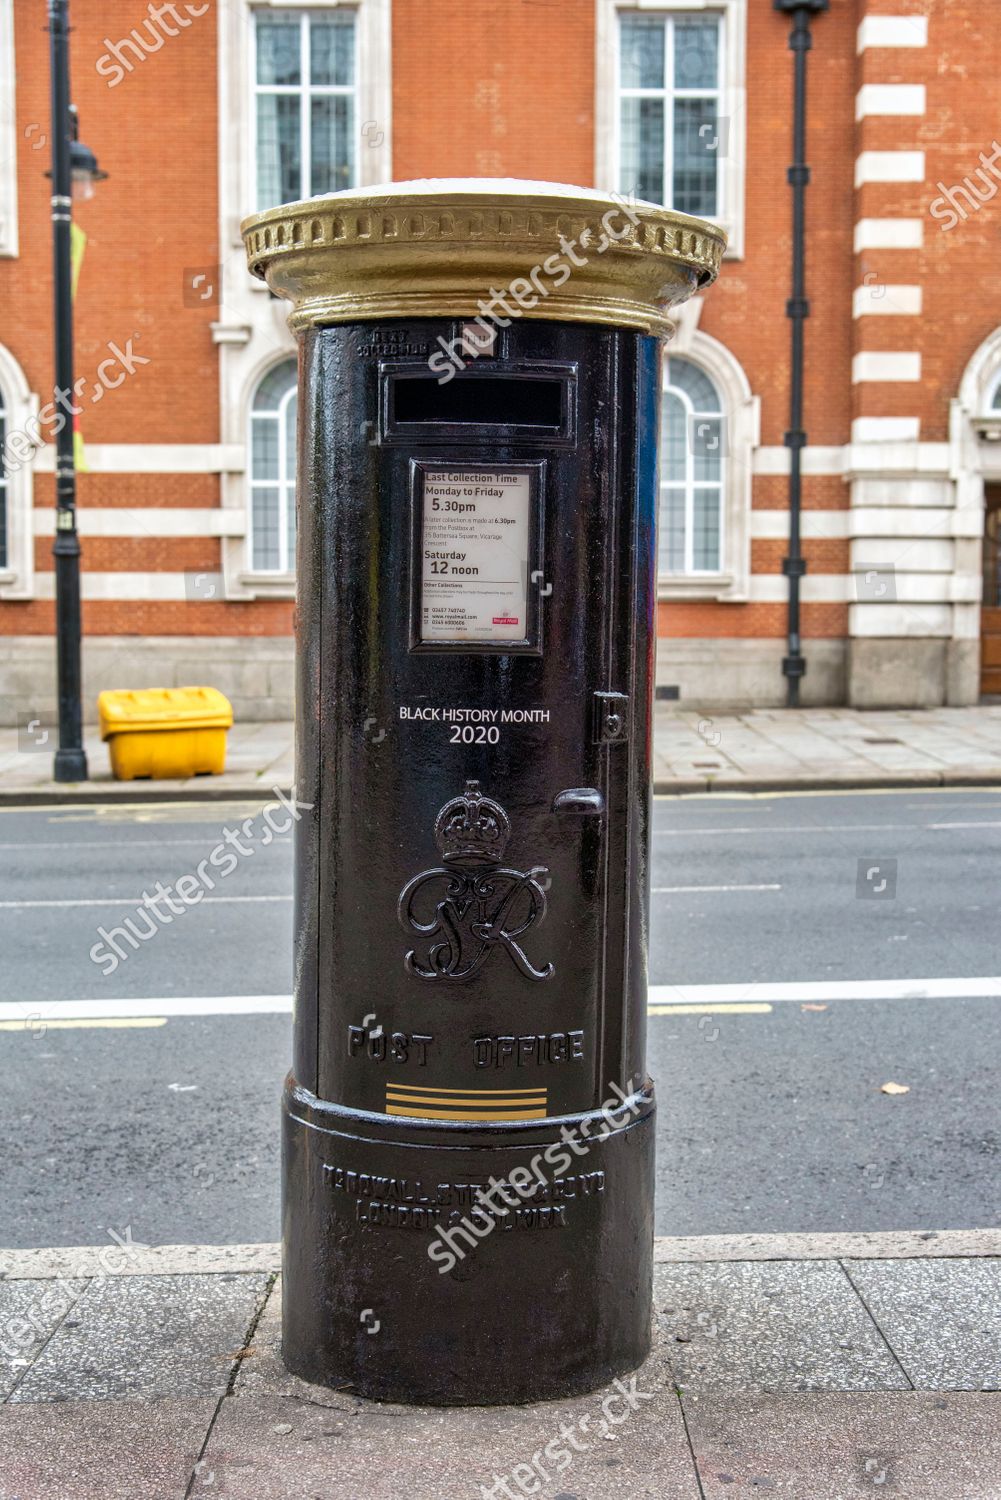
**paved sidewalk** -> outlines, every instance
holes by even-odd
[[[288,791],[293,781],[293,726],[290,722],[237,723],[229,733],[225,772],[218,776],[201,776],[180,780],[142,780],[119,782],[111,777],[108,748],[95,727],[84,733],[90,780],[84,784],[58,785],[52,781],[53,730],[47,742],[39,745],[27,729],[0,728],[0,805],[23,805],[93,801],[176,801],[265,797],[276,787]]]
[[[656,1242],[654,1353],[633,1379],[585,1397],[514,1408],[424,1409],[378,1404],[306,1384],[286,1374],[279,1359],[280,1285],[276,1246],[180,1247],[72,1250],[0,1252],[0,1500],[391,1500],[461,1500],[534,1494],[549,1500],[849,1500],[884,1495],[904,1500],[1000,1500],[1001,1479],[1001,1232],[760,1237]]]
[[[1001,784],[1001,705],[959,709],[868,711],[846,709],[762,710],[727,717],[673,711],[658,703],[655,724],[654,774],[657,791],[812,789]]]
[[[959,785],[1001,785],[1001,706],[913,711],[866,711],[843,709],[763,710],[737,715],[700,715],[657,703],[655,719],[654,780],[658,793],[689,793],[716,789],[752,791]],[[56,786],[51,780],[51,743],[37,744],[28,730],[0,729],[0,805],[54,802],[180,800],[266,795],[273,787],[290,788],[293,775],[293,731],[291,723],[238,723],[230,733],[226,771],[222,776],[173,781],[116,782],[111,779],[107,751],[95,729],[86,738],[91,781],[81,786]]]

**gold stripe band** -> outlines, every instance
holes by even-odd
[[[505,1111],[486,1111],[423,1109],[418,1116],[410,1109],[387,1104],[386,1111],[387,1115],[407,1116],[418,1118],[469,1121],[507,1121],[539,1119],[547,1118],[545,1109]]]
[[[432,1099],[403,1093],[387,1093],[387,1103],[408,1103],[431,1107],[459,1107],[473,1110],[504,1109],[542,1107],[546,1105],[547,1100],[545,1095],[523,1098],[508,1098],[478,1101],[474,1099],[444,1096]]]
[[[459,1095],[517,1097],[544,1096],[547,1091],[544,1087],[520,1090],[490,1090],[451,1088],[432,1088],[423,1086],[400,1084],[386,1084],[387,1092],[403,1090],[410,1094],[445,1095],[451,1097]]]

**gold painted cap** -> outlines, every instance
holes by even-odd
[[[241,226],[250,271],[293,305],[289,320],[292,327],[395,318],[489,316],[490,306],[500,315],[599,324],[655,333],[670,333],[669,309],[716,279],[727,240],[717,225],[641,201],[567,185],[511,179],[440,179],[405,182],[344,191],[270,209],[247,218]]]

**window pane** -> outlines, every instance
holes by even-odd
[[[657,99],[624,99],[622,103],[620,185],[622,191],[656,203],[664,203],[664,101]]]
[[[296,359],[291,359],[282,362],[265,375],[258,386],[253,405],[256,411],[277,411],[281,400],[292,386],[296,386],[297,374]]]
[[[287,508],[286,519],[286,528],[287,558],[286,567],[288,571],[293,571],[295,566],[296,525],[295,502],[295,492],[293,487],[289,486],[285,490]]]
[[[335,191],[351,186],[351,140],[353,116],[353,101],[348,95],[312,97],[311,104],[312,138],[311,155],[311,183],[310,192],[314,194]]]
[[[693,475],[696,483],[719,480],[722,448],[722,418],[695,414],[690,418],[691,444],[693,455]]]
[[[7,486],[5,473],[3,467],[3,453],[6,440],[6,422],[3,414],[5,409],[2,392],[0,392],[0,567],[6,567],[8,563],[7,516]]]
[[[677,21],[674,28],[674,84],[678,89],[701,88],[715,89],[718,85],[718,47],[719,29],[717,21]]]
[[[659,565],[662,573],[719,572],[721,567],[721,514],[725,451],[725,420],[718,391],[709,376],[686,358],[673,356],[666,361],[665,386],[662,401],[661,532]],[[692,529],[689,537],[686,527],[686,501]],[[686,542],[691,553],[686,560]]]
[[[302,197],[301,178],[300,101],[299,95],[257,95],[257,175],[258,207],[270,207]]]
[[[714,215],[717,210],[717,165],[720,152],[719,128],[716,100],[682,98],[674,101],[674,159],[672,207],[684,212]]]
[[[626,88],[663,88],[664,82],[665,23],[662,19],[649,18],[625,17],[621,21],[620,44],[621,70],[621,87]]]
[[[720,489],[695,489],[694,496],[693,519],[693,568],[698,571],[718,571],[720,564]]]
[[[3,466],[3,450],[6,439],[6,425],[4,417],[0,415],[0,567],[6,567],[8,556],[7,529],[7,486]],[[3,411],[3,399],[0,393],[0,414]]]
[[[275,571],[280,567],[279,528],[279,492],[276,487],[258,488],[252,489],[252,565],[254,569]]]
[[[666,482],[684,483],[686,478],[686,446],[687,440],[686,413],[682,403],[677,397],[665,392],[662,409],[662,434],[661,479]]]
[[[712,382],[706,374],[687,359],[672,355],[667,361],[667,385],[683,390],[691,401],[693,408],[700,412],[717,412],[721,410],[720,398]]]
[[[274,418],[258,416],[252,422],[252,477],[254,481],[269,480],[278,480],[279,447],[278,442],[279,436],[278,423]]]
[[[329,85],[351,85],[354,79],[354,22],[349,19],[335,20],[314,18],[310,24],[310,76],[312,84]]]
[[[294,395],[285,409],[285,432],[286,466],[285,479],[291,481],[295,481],[296,447],[296,420],[297,402]]]
[[[674,488],[662,487],[661,495],[659,571],[680,573],[685,571],[685,506],[684,491]]]
[[[298,85],[301,81],[301,38],[300,23],[298,17],[280,18],[258,15],[256,27],[257,51],[257,80],[259,84],[280,85]]]

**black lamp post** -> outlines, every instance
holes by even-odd
[[[107,175],[99,170],[94,153],[77,139],[77,119],[69,101],[69,41],[68,0],[48,0],[51,72],[52,196],[55,357],[55,404],[61,418],[56,430],[56,522],[54,543],[59,730],[59,745],[54,758],[54,780],[65,783],[88,779],[87,762],[82,740],[81,670],[80,549],[76,523],[76,484],[73,418],[74,388],[71,232],[73,198],[90,197],[94,181]]]
[[[793,17],[789,45],[794,57],[793,161],[787,172],[792,192],[792,288],[786,308],[791,330],[790,419],[784,442],[790,453],[789,511],[790,533],[788,554],[783,560],[783,571],[788,579],[788,653],[783,660],[783,672],[787,680],[787,706],[796,707],[799,703],[799,682],[807,667],[802,651],[800,620],[800,581],[807,569],[801,546],[801,454],[807,440],[803,424],[804,325],[810,311],[805,286],[805,196],[811,173],[805,157],[807,54],[812,47],[810,17],[828,9],[830,0],[773,0],[774,8]]]

